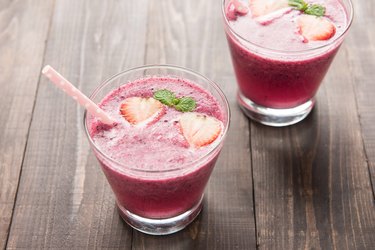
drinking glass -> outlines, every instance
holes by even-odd
[[[313,108],[315,103],[315,95],[330,65],[351,25],[353,17],[353,8],[350,0],[342,0],[342,4],[346,12],[347,22],[343,33],[340,35],[315,48],[295,51],[286,51],[269,48],[243,37],[230,25],[226,15],[226,10],[229,0],[222,0],[222,14],[224,21],[224,27],[231,55],[238,86],[237,102],[246,115],[250,118],[263,124],[277,127],[291,125],[303,120],[310,112]]]
[[[155,235],[161,235],[173,233],[182,229],[195,219],[202,209],[202,202],[204,190],[224,142],[229,124],[230,112],[228,103],[225,96],[219,87],[214,82],[199,74],[187,69],[173,66],[161,65],[154,65],[135,68],[118,74],[101,84],[90,97],[97,104],[112,91],[123,85],[128,84],[136,80],[152,76],[184,79],[194,83],[210,93],[217,101],[224,116],[222,134],[217,140],[214,147],[204,155],[196,158],[193,162],[177,163],[175,167],[165,170],[158,170],[157,165],[153,166],[154,171],[138,169],[133,166],[115,160],[101,150],[91,137],[90,127],[93,117],[85,112],[84,117],[84,128],[90,144],[115,195],[119,213],[124,220],[132,227],[144,233]],[[165,152],[167,158],[168,152]]]

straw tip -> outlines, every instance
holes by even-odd
[[[48,65],[44,66],[44,68],[42,69],[42,73],[45,74],[51,69],[51,66],[49,65]]]

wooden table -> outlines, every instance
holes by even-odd
[[[42,0],[16,1],[0,0],[0,7],[0,236],[0,248],[15,248],[38,249],[44,248],[79,249],[109,248],[140,249],[375,249],[375,214],[374,193],[375,171],[375,35],[373,27],[375,20],[375,1],[354,0],[356,15],[354,23],[317,96],[317,106],[309,117],[299,124],[284,128],[271,128],[249,121],[240,111],[235,101],[236,85],[222,25],[219,0],[192,1],[162,0],[107,0]],[[178,233],[163,237],[148,236],[133,230],[122,221],[115,208],[114,197],[86,140],[82,126],[83,110],[54,87],[40,73],[43,65],[51,64],[88,95],[100,82],[116,73],[135,66],[156,63],[175,64],[193,69],[216,81],[226,93],[232,110],[232,123],[225,146],[206,190],[203,212],[189,227]]]

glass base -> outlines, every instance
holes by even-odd
[[[135,229],[141,232],[152,235],[166,235],[174,233],[179,231],[183,229],[193,221],[199,214],[203,206],[202,202],[203,198],[203,194],[202,197],[198,204],[189,210],[177,216],[171,218],[163,219],[151,219],[142,217],[132,213],[121,206],[117,203],[118,210],[120,215],[126,223]]]
[[[244,97],[239,91],[237,95],[237,100],[239,105],[245,114],[250,118],[262,124],[270,126],[279,127],[291,125],[298,123],[302,120],[310,113],[314,106],[315,102],[314,97],[305,103],[293,108],[283,109],[277,109],[265,107],[257,104],[253,102],[249,99]]]

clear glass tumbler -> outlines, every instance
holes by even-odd
[[[85,112],[84,117],[84,128],[92,149],[100,163],[103,171],[115,195],[119,212],[122,217],[130,226],[144,233],[155,235],[162,235],[174,233],[182,229],[195,219],[202,209],[202,202],[204,190],[224,142],[229,125],[230,113],[229,106],[224,94],[214,82],[199,74],[187,69],[173,66],[159,65],[135,68],[118,74],[101,84],[93,93],[90,98],[97,104],[112,91],[123,85],[151,76],[170,77],[189,80],[208,92],[217,100],[224,117],[222,134],[215,143],[213,148],[206,154],[197,158],[193,162],[181,163],[176,163],[176,166],[167,170],[158,170],[157,166],[153,166],[153,170],[143,170],[117,161],[104,153],[91,137],[90,128],[92,116]]]
[[[247,38],[229,23],[227,12],[231,2],[240,0],[222,0],[222,14],[224,21],[224,26],[239,90],[238,91],[237,100],[240,107],[248,117],[263,124],[277,127],[291,125],[303,120],[310,112],[314,106],[315,102],[315,95],[330,65],[351,25],[353,17],[353,8],[350,0],[339,0],[342,4],[346,12],[347,21],[342,33],[317,47],[307,49],[292,51],[284,51],[266,47]],[[250,31],[249,32],[257,33],[256,30]],[[250,1],[241,1],[245,4]]]

